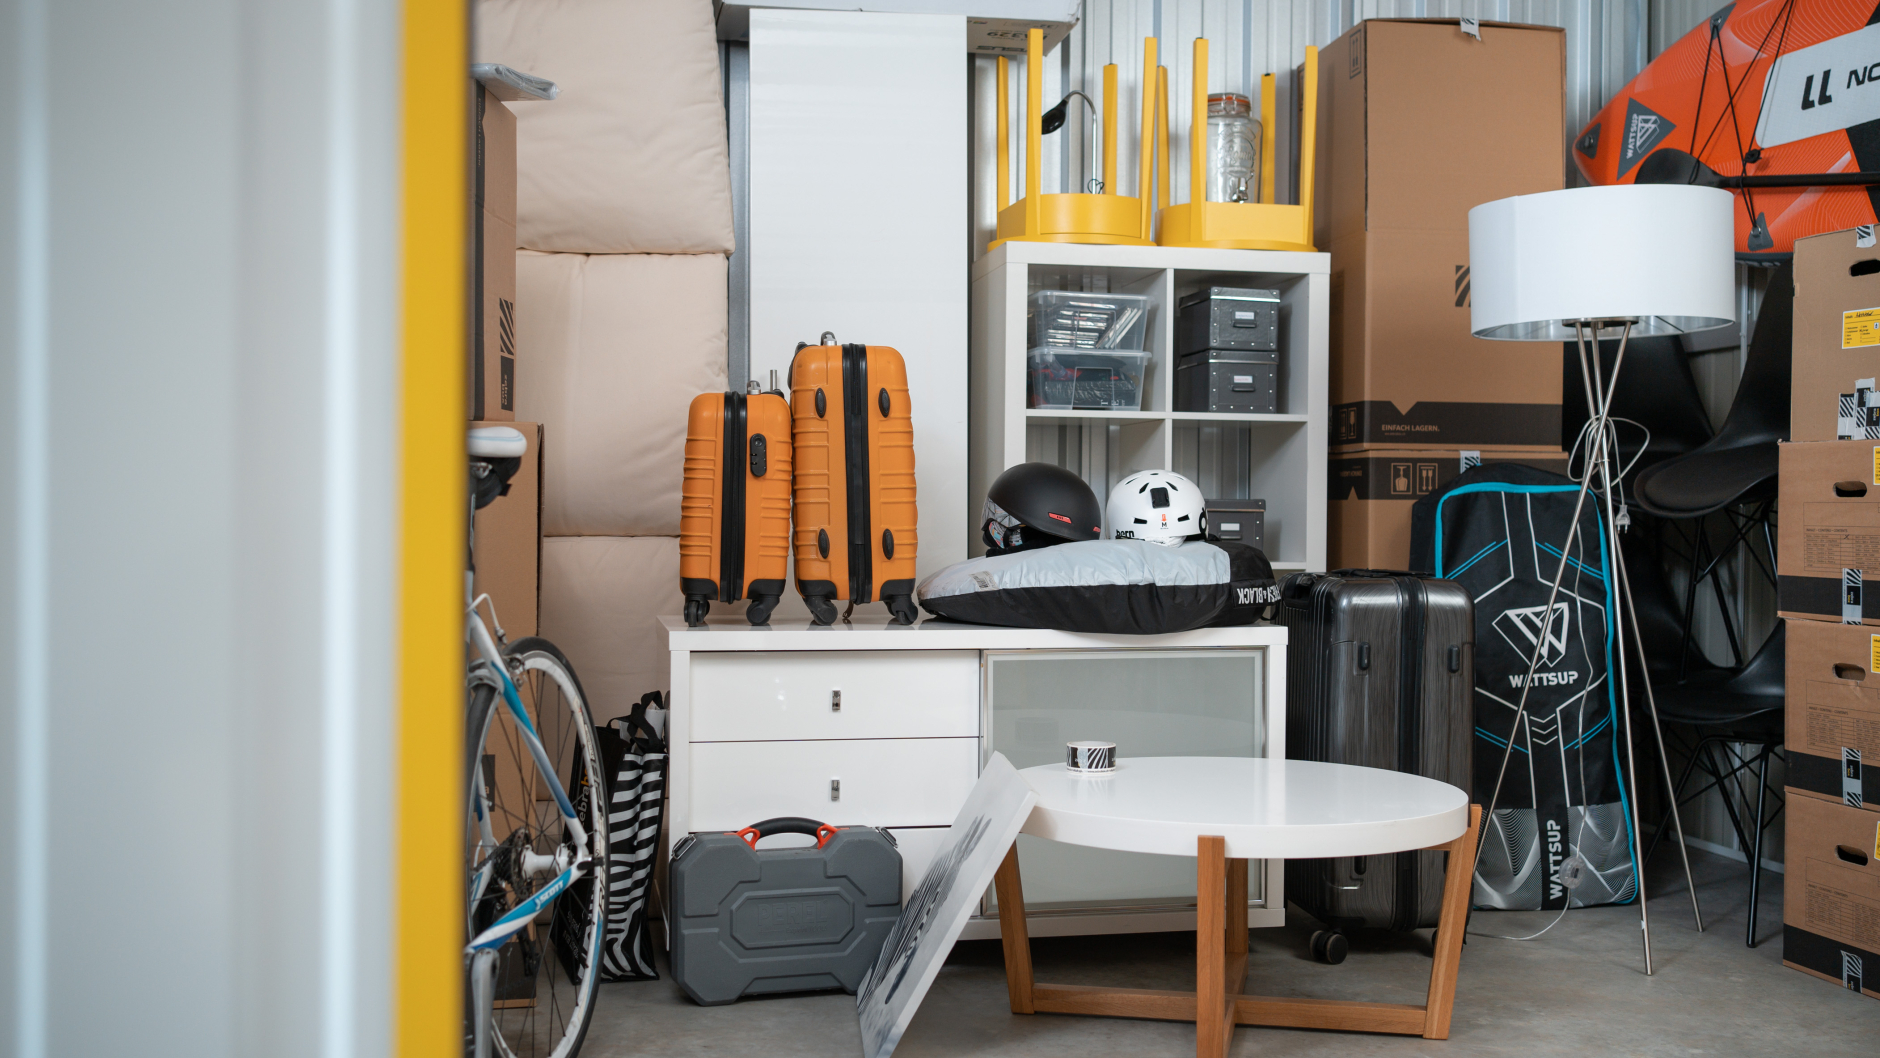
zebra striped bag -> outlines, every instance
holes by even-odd
[[[664,707],[661,693],[647,692],[628,715],[596,729],[604,767],[608,774],[609,818],[608,892],[605,931],[601,955],[601,981],[657,980],[652,940],[648,927],[647,903],[656,855],[664,802],[668,754],[666,743],[645,717],[649,707]]]

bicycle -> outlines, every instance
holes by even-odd
[[[560,651],[546,639],[531,636],[508,644],[489,595],[474,595],[474,513],[504,493],[528,446],[524,435],[510,427],[484,427],[470,432],[470,558],[466,574],[468,663],[466,730],[466,1054],[474,1058],[571,1058],[579,1052],[592,1016],[606,906],[607,803],[593,724],[578,679]]]

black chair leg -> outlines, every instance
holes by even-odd
[[[1751,870],[1746,945],[1751,948],[1757,947],[1757,932],[1756,928],[1765,820],[1766,784],[1771,746],[1763,745],[1760,753],[1754,841],[1750,859]]]
[[[1647,865],[1670,824],[1673,811],[1683,803],[1678,798],[1696,764],[1696,757],[1693,753],[1687,760],[1686,764],[1675,785],[1669,792],[1669,805],[1652,837],[1641,862],[1640,871],[1642,877],[1645,863]]]

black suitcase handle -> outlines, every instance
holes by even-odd
[[[817,843],[816,848],[822,849],[837,832],[837,828],[822,822],[802,817],[778,817],[758,822],[734,832],[755,850],[758,841],[765,837],[777,834],[793,833],[816,837]]]

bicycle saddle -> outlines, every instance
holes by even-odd
[[[519,458],[527,452],[527,439],[522,432],[512,427],[502,426],[485,426],[468,431],[467,444],[468,455],[473,458],[486,459]]]

